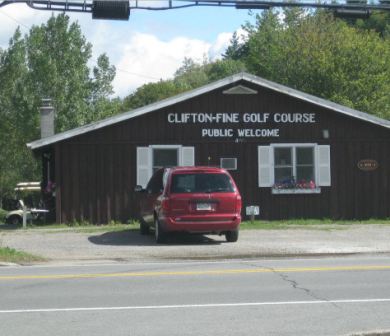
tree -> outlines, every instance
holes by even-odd
[[[97,64],[93,69],[93,77],[90,83],[91,87],[90,102],[90,109],[92,112],[87,115],[85,121],[87,123],[105,118],[113,115],[119,113],[121,105],[120,99],[111,99],[110,97],[113,93],[112,81],[114,80],[116,72],[115,66],[110,65],[109,59],[106,54],[101,54],[97,60]]]
[[[155,83],[149,83],[142,86],[124,99],[123,106],[123,110],[131,110],[175,95],[187,91],[191,90],[211,82],[242,71],[245,70],[245,66],[242,62],[229,59],[212,62],[205,60],[200,64],[189,58],[185,58],[183,61],[183,65],[176,71],[173,79],[169,80],[161,80]]]
[[[108,99],[113,93],[112,81],[114,80],[116,72],[115,70],[115,66],[110,65],[109,59],[106,54],[103,54],[98,57],[97,64],[93,69],[93,74],[94,78],[91,84],[92,86],[92,100],[97,99],[104,98]]]
[[[255,23],[251,25],[248,21],[243,27],[248,33],[248,38],[246,45],[248,51],[244,61],[249,71],[253,73],[272,80],[273,79],[277,78],[279,70],[275,65],[280,62],[280,58],[283,57],[280,53],[284,47],[282,38],[283,32],[283,26],[278,17],[277,13],[270,11],[265,11],[255,16]]]
[[[206,70],[209,82],[215,81],[241,72],[246,71],[246,66],[242,61],[238,60],[228,59],[218,60],[207,65],[207,70]]]
[[[32,156],[31,151],[27,150],[25,143],[33,137],[37,137],[38,130],[36,126],[38,121],[38,116],[31,113],[34,109],[34,98],[30,89],[26,84],[25,81],[28,70],[26,63],[26,44],[18,28],[10,41],[8,49],[0,53],[0,124],[0,203],[2,203],[2,198],[12,197],[14,188],[17,182],[23,179],[32,180],[37,176],[38,166]]]
[[[49,18],[47,23],[37,26],[33,26],[27,35],[23,37],[18,28],[10,41],[8,48],[0,52],[0,204],[2,197],[11,196],[16,183],[22,181],[40,180],[39,164],[33,157],[32,152],[26,147],[26,143],[39,138],[39,108],[42,97],[51,97],[56,110],[55,124],[57,133],[120,112],[120,99],[111,99],[112,89],[112,84],[115,74],[115,68],[111,66],[106,55],[101,55],[91,73],[88,64],[91,58],[91,44],[86,41],[77,23],[71,23],[69,17],[63,14]]]
[[[175,95],[181,92],[179,88],[175,84],[173,80],[161,80],[155,83],[149,83],[145,84],[136,90],[135,92],[124,98],[122,110],[126,111],[141,107],[155,102]]]
[[[234,32],[230,41],[230,43],[223,56],[225,59],[238,60],[242,59],[246,54],[247,50],[246,48],[246,44],[241,41],[237,33],[238,32]]]
[[[34,26],[26,38],[29,70],[29,82],[36,88],[35,93],[41,97],[52,97],[56,111],[56,131],[59,132],[79,126],[117,112],[116,108],[109,110],[110,101],[109,96],[113,93],[111,84],[115,76],[115,67],[110,65],[108,57],[104,54],[98,57],[97,64],[93,69],[93,75],[91,79],[88,64],[92,55],[91,51],[92,45],[85,39],[77,22],[71,23],[69,16],[62,14],[49,18],[47,23],[40,26]],[[102,105],[110,111],[102,111]]]
[[[369,18],[364,20],[360,19],[356,20],[355,23],[356,27],[362,29],[374,30],[379,33],[382,37],[389,37],[390,33],[390,13],[387,11],[373,11]]]
[[[52,97],[56,111],[56,131],[59,132],[84,124],[87,118],[88,108],[87,100],[90,94],[89,70],[87,63],[91,56],[91,44],[86,41],[77,23],[70,23],[70,18],[64,14],[51,17],[46,24],[39,26],[35,26],[30,30],[30,34],[26,38],[27,43],[28,61],[30,69],[29,77],[30,83],[36,87],[36,93],[41,97]]]
[[[245,27],[248,33],[248,55],[244,60],[249,71],[263,77],[335,102],[385,118],[390,119],[390,98],[388,94],[390,87],[390,44],[377,33],[373,31],[357,29],[323,11],[310,12],[290,11],[283,21],[274,12],[267,12],[257,16],[255,24],[249,24]]]
[[[193,60],[189,58],[185,58],[181,67],[175,72],[174,79],[175,84],[178,88],[180,92],[184,92],[203,85],[207,84],[209,80],[206,71],[206,67],[208,63],[207,59],[204,59],[203,64],[198,64]]]

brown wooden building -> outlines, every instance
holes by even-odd
[[[66,222],[85,219],[95,223],[104,223],[114,220],[124,221],[137,216],[137,201],[134,187],[138,184],[145,186],[153,171],[161,166],[184,165],[202,165],[221,166],[229,169],[242,193],[244,206],[256,205],[260,207],[260,218],[267,219],[298,218],[379,218],[390,217],[390,122],[292,89],[245,73],[241,73],[194,90],[114,117],[35,141],[27,145],[43,158],[43,185],[50,196],[55,193],[56,222]]]

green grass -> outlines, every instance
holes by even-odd
[[[74,228],[73,232],[91,233],[100,232],[115,232],[127,230],[134,231],[138,231],[139,229],[139,223],[135,223],[131,224],[125,224],[105,225],[81,227]]]
[[[65,224],[51,224],[34,222],[33,224],[29,223],[27,225],[27,229],[40,230],[44,231],[45,233],[66,232],[81,232],[85,233],[106,232],[111,232],[127,230],[139,230],[139,222],[131,220],[126,224],[114,221],[109,222],[108,224],[100,225],[96,225],[86,221],[78,222],[73,222]],[[23,230],[22,225],[16,226],[6,224],[2,225],[0,223],[0,231]]]
[[[81,225],[73,226],[75,225],[70,226],[65,224],[61,224],[39,225],[40,226],[33,225],[29,225],[28,228],[40,230],[47,232],[52,233],[60,231],[65,232],[76,232],[87,233],[110,232],[114,232],[128,230],[139,230],[139,222],[134,222],[130,224],[123,224],[119,223],[102,225]]]
[[[280,220],[270,221],[260,220],[256,220],[253,222],[247,220],[242,222],[240,228],[244,230],[248,229],[265,230],[300,229],[323,230],[346,229],[351,225],[367,225],[371,224],[390,225],[390,218],[385,219],[373,219],[358,221],[360,220],[342,220],[320,219],[302,219]],[[60,232],[75,232],[88,233],[111,232],[130,230],[131,231],[135,231],[139,230],[139,221],[131,221],[127,224],[116,222],[110,222],[109,224],[101,225],[95,225],[85,221],[81,222],[74,222],[67,224],[28,224],[27,228],[29,229],[40,230],[51,233]],[[22,230],[21,226],[15,228],[14,226],[6,225],[0,225],[0,231],[5,230]]]
[[[373,224],[390,225],[390,218],[385,219],[379,219],[357,220],[343,220],[321,219],[298,219],[284,220],[266,221],[262,220],[248,221],[243,221],[240,227],[242,229],[277,230],[278,229],[327,229],[332,228],[337,229],[341,229],[346,228],[351,225],[366,225]]]
[[[8,247],[0,247],[0,262],[4,262],[19,263],[19,264],[35,262],[40,261],[44,261],[45,259],[41,257],[30,254],[25,252],[19,251],[16,250]]]

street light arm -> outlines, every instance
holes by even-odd
[[[240,0],[165,0],[166,6],[162,2],[161,6],[142,6],[142,0],[41,0],[0,0],[0,8],[10,4],[23,3],[34,9],[41,10],[79,12],[87,12],[92,13],[93,18],[108,19],[128,19],[130,15],[131,10],[147,10],[160,11],[164,10],[206,6],[223,7],[233,7],[239,9],[267,9],[275,7],[296,7],[323,8],[338,11],[366,11],[375,10],[390,11],[390,0],[358,1],[350,2],[346,0],[340,0],[336,2],[333,0],[326,0],[322,1],[314,0]]]

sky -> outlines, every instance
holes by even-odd
[[[228,45],[234,31],[241,31],[241,25],[251,18],[247,10],[238,10],[234,8],[210,7],[194,7],[185,9],[176,9],[164,11],[132,10],[128,21],[93,20],[90,13],[67,13],[73,21],[78,21],[86,38],[93,46],[93,55],[90,66],[94,65],[99,55],[105,53],[109,56],[110,62],[116,66],[117,72],[113,85],[116,96],[124,97],[143,84],[173,77],[174,72],[181,66],[184,58],[189,57],[201,62],[205,56],[212,60],[219,59]],[[32,25],[41,25],[47,21],[52,12],[31,9],[26,4],[12,4],[0,8],[0,48],[6,48],[16,28],[20,26],[23,33],[27,33]],[[157,0],[153,1],[139,0],[140,5],[145,1],[145,5],[166,4],[167,0]]]

